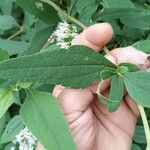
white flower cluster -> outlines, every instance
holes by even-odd
[[[19,146],[19,150],[34,150],[37,142],[37,140],[28,129],[26,126],[24,129],[20,131],[18,135],[16,135],[16,137],[14,141],[13,142],[14,145],[18,144]],[[12,150],[16,149],[15,148],[15,146],[10,149]]]
[[[56,40],[58,46],[59,46],[64,49],[66,49],[70,47],[73,39],[78,35],[77,32],[77,28],[75,26],[71,25],[70,25],[66,22],[65,21],[63,22],[58,23],[58,25],[55,31],[54,32],[54,36]]]

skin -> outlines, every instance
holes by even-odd
[[[96,95],[97,85],[98,87],[98,80],[96,83],[84,89],[71,89],[57,85],[54,89],[53,94],[58,100],[63,110],[65,116],[69,124],[70,129],[78,150],[130,150],[132,143],[132,139],[134,135],[136,123],[139,116],[139,111],[136,103],[130,97],[127,92],[125,92],[123,101],[120,107],[117,111],[113,113],[109,113],[107,107],[99,101]],[[102,47],[110,41],[113,35],[113,30],[110,24],[106,23],[102,23],[100,24],[96,24],[88,28],[81,33],[73,42],[74,45],[85,45],[91,48],[96,51],[100,51]],[[111,51],[106,57],[108,59],[112,62],[117,65],[124,62],[137,64],[141,69],[145,67],[144,66],[147,56],[145,53],[138,51],[132,47],[127,47],[123,48],[118,48]],[[106,80],[102,85],[101,90],[104,96],[108,96],[109,92],[110,80]],[[39,144],[36,150],[43,150],[44,148]]]

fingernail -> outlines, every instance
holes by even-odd
[[[150,55],[148,55],[148,57],[146,59],[145,63],[145,67],[146,71],[150,71]]]

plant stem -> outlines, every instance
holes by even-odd
[[[55,3],[50,0],[41,0],[41,1],[50,5],[59,13],[65,17],[72,22],[73,22],[79,26],[83,29],[86,29],[87,28],[84,24],[73,17],[68,14],[58,7]]]
[[[68,19],[73,22],[80,26],[82,29],[86,29],[88,27],[84,25],[84,24],[73,17],[69,15],[68,14]]]
[[[103,48],[103,49],[106,54],[109,54],[109,50],[106,46],[104,47]]]
[[[148,149],[150,146],[150,130],[148,122],[145,111],[143,107],[139,105],[139,107],[138,105],[139,109],[143,123],[144,128],[147,141],[147,149],[145,150],[149,150]]]
[[[7,40],[10,40],[14,38],[20,34],[24,32],[24,27],[22,25],[19,30],[20,31],[18,31],[9,37]]]
[[[68,14],[65,12],[60,8],[53,2],[50,0],[40,0],[43,2],[48,4],[54,8],[58,13],[67,18],[67,19],[81,27],[83,30],[87,28],[88,27],[81,22],[73,17],[69,14]],[[107,52],[109,52],[108,48],[106,46],[102,49],[106,50],[107,48]]]
[[[48,40],[43,46],[41,50],[41,51],[47,49],[48,47],[52,42],[54,38],[54,37],[53,33]]]

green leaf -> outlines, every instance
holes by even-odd
[[[18,54],[22,53],[27,50],[30,44],[26,42],[20,41],[14,41],[2,39],[0,39],[0,48],[7,51],[9,54],[10,55],[14,55],[20,53]]]
[[[119,66],[123,66],[128,68],[128,70],[126,71],[130,72],[134,72],[139,71],[139,67],[138,69],[137,65],[129,63],[123,63],[119,64]]]
[[[0,78],[5,79],[14,80],[29,81],[33,82],[37,81],[45,83],[58,84],[76,88],[82,88],[86,87],[95,81],[101,78],[100,73],[101,75],[101,71],[107,67],[113,68],[117,67],[109,61],[100,54],[94,51],[87,47],[83,46],[72,46],[71,48],[67,50],[63,49],[56,51],[48,51],[40,53],[34,55],[26,56],[9,60],[10,61],[6,61],[0,62]]]
[[[0,118],[3,116],[8,109],[13,103],[14,102],[14,98],[12,92],[10,90],[6,89],[0,89],[0,105],[1,109],[0,110]]]
[[[89,25],[91,24],[92,16],[97,9],[98,6],[95,1],[91,0],[84,1],[82,0],[78,0],[75,4],[78,12],[79,14],[79,20],[84,23],[84,24]]]
[[[134,4],[131,0],[106,0],[102,3],[104,7],[104,12],[108,10],[108,15],[107,17],[110,18],[110,15],[112,20],[112,18],[111,14],[112,15],[116,18],[114,19],[121,19],[121,22],[127,26],[135,28],[144,30],[148,30],[150,27],[150,12],[148,13],[149,12],[145,9],[143,9],[143,10],[137,7],[137,9]],[[137,14],[135,14],[139,12],[137,11],[141,12],[141,16]],[[147,15],[145,16],[143,16],[146,11],[147,13]],[[123,9],[127,11],[123,11],[121,11],[121,9],[123,10]],[[127,16],[128,12],[129,13],[130,13],[130,15]],[[128,9],[131,12],[129,12],[126,10]],[[112,11],[114,14],[113,14],[110,12],[109,11]],[[131,13],[132,11],[136,13]],[[106,18],[105,16],[105,19],[107,22]],[[116,13],[116,16],[115,14]]]
[[[135,7],[134,2],[133,4],[131,0],[112,0],[114,1],[110,0],[103,0],[102,5],[104,6],[102,7],[109,8],[128,8],[126,7],[134,8]]]
[[[110,20],[115,19],[113,20],[120,19],[122,23],[133,28],[137,28],[147,30],[150,28],[149,24],[150,24],[149,18],[150,16],[150,11],[149,11],[146,9],[137,8],[135,7],[136,8],[127,7],[123,8],[125,7],[119,8],[120,7],[115,8],[104,8],[99,14],[98,16],[97,14],[96,21],[104,20],[103,21],[107,20],[106,21],[110,19]],[[144,23],[141,23],[141,19],[142,19]]]
[[[52,7],[44,3],[40,3],[42,2],[38,0],[17,0],[17,4],[18,4],[23,8],[25,9],[33,15],[40,19],[47,24],[51,25],[55,25],[58,22],[59,18],[55,9]]]
[[[136,42],[133,46],[137,49],[144,52],[149,54],[150,52],[150,40],[141,40],[143,41]]]
[[[101,79],[104,80],[111,77],[112,76],[117,74],[116,71],[116,69],[112,68],[106,68],[102,70],[101,73]]]
[[[126,74],[124,73],[128,72],[128,67],[121,65],[123,66],[119,66],[117,70],[117,73],[120,74]]]
[[[18,25],[15,20],[12,16],[9,16],[5,15],[7,16],[4,15],[2,16],[0,16],[0,29],[3,30],[8,30],[14,28],[12,27],[17,27]]]
[[[6,126],[5,130],[1,138],[1,143],[6,143],[14,140],[16,135],[24,128],[24,125],[20,116],[18,115],[14,117],[13,117]]]
[[[14,94],[13,92],[14,100],[14,104],[21,106],[22,104],[21,103],[20,92],[15,92]],[[17,86],[16,89],[13,90],[17,91],[19,90],[19,89]]]
[[[138,145],[134,143],[133,145],[132,143],[132,149],[130,150],[142,150]]]
[[[130,27],[133,27],[139,29],[145,30],[149,30],[150,28],[150,14],[145,16],[139,17],[138,16],[134,18],[130,17],[126,18],[121,18],[121,22],[126,25]]]
[[[16,148],[15,150],[18,150],[16,145],[15,147],[14,146],[14,144],[12,143],[10,143],[4,147],[3,150],[11,150],[13,146],[15,149]]]
[[[28,11],[24,11],[24,16],[25,14],[24,19],[23,26],[26,31],[30,31],[30,27],[31,28],[35,21],[35,16],[31,15]]]
[[[32,39],[31,44],[31,46],[29,47],[27,51],[25,51],[24,55],[29,55],[34,54],[40,51],[45,43],[46,43],[51,34],[53,33],[54,27],[47,27],[45,28],[44,28],[35,33],[35,34]]]
[[[55,44],[50,44],[52,45],[49,45],[47,49],[44,49],[44,51],[52,51],[59,50],[61,48],[59,46]]]
[[[36,32],[47,27],[48,27],[48,25],[44,23],[44,22],[39,19],[37,19],[35,23],[35,28]]]
[[[136,42],[134,41],[137,41],[137,36],[139,40],[140,39],[143,39],[141,38],[145,35],[145,31],[137,29],[137,28],[132,27],[124,26],[121,33],[120,32],[120,36],[122,33],[122,38],[123,36],[125,41],[127,41],[122,44],[125,46],[131,45]]]
[[[145,144],[147,143],[145,134],[144,127],[139,125],[136,126],[136,131],[133,139],[136,143],[140,143]]]
[[[125,85],[130,96],[139,104],[145,107],[146,107],[150,108],[150,89],[149,91],[150,87],[150,72],[129,72],[131,73],[127,73],[124,75],[124,79]]]
[[[117,75],[112,77],[110,92],[110,99],[118,100],[122,100],[123,98],[124,89],[124,85],[123,78]]]
[[[100,18],[98,19],[112,18],[110,19],[114,18],[112,19],[124,18],[128,18],[126,19],[131,18],[142,17],[149,16],[150,15],[150,11],[146,10],[147,9],[133,8],[105,8],[99,15]]]
[[[109,111],[112,112],[116,111],[120,105],[123,98],[124,86],[123,78],[117,75],[116,75],[112,77],[111,85],[110,94],[109,98],[104,97],[99,91],[98,96],[101,102],[108,106]]]
[[[2,61],[8,59],[9,59],[9,55],[7,51],[0,49],[0,61]]]
[[[9,113],[7,112],[2,116],[4,117],[0,118],[0,140],[1,142],[1,137],[3,132],[5,128],[5,126],[9,120],[10,118]]]
[[[32,84],[32,82],[17,82],[17,85],[22,88],[24,89],[28,89]]]
[[[4,0],[0,2],[0,4],[1,10],[4,15],[11,15],[12,10],[13,2],[12,0]]]
[[[34,89],[35,89],[42,92],[51,92],[52,93],[55,86],[56,85],[44,84],[36,84],[38,85],[34,84]]]
[[[30,131],[37,137],[47,150],[67,150],[67,149],[71,150],[75,150],[75,146],[68,128],[68,125],[63,115],[60,107],[57,101],[50,93],[46,93],[37,91],[32,91],[32,93],[28,95],[21,109],[21,115],[25,123]]]

